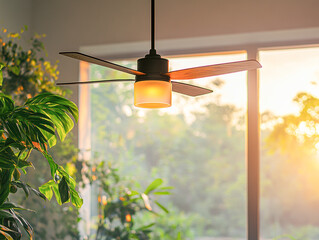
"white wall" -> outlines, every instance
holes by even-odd
[[[30,28],[31,27],[32,5],[32,0],[0,0],[0,29],[4,27],[5,28],[12,32],[16,32],[20,31],[23,26],[26,25]],[[26,37],[30,36],[29,33],[26,33]]]

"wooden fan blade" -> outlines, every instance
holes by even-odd
[[[168,73],[171,79],[178,80],[186,80],[207,77],[214,76],[231,73],[242,71],[251,70],[256,69],[261,67],[260,63],[258,61],[254,60],[248,60],[244,61],[232,62],[228,63],[211,65],[191,68],[174,71]]]
[[[65,85],[86,84],[102,83],[107,82],[131,82],[136,80],[134,79],[118,79],[114,80],[103,80],[91,81],[75,82],[66,82],[56,83],[56,85]]]
[[[60,52],[59,54],[69,57],[79,60],[95,64],[103,66],[120,71],[131,74],[136,75],[144,75],[146,74],[139,71],[122,66],[115,64],[111,62],[96,58],[82,53],[76,52]]]
[[[184,83],[172,81],[172,91],[186,95],[194,97],[202,95],[213,92],[212,90],[196,86]]]

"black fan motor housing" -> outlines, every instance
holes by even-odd
[[[150,54],[148,54],[143,58],[138,59],[137,68],[138,71],[145,73],[145,75],[136,75],[136,81],[155,80],[168,81],[169,83],[170,79],[169,75],[165,75],[168,73],[169,67],[169,62],[167,59],[161,58],[161,56],[155,53],[150,52]]]

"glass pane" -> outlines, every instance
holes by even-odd
[[[98,161],[111,161],[119,170],[119,174],[135,181],[135,188],[144,189],[152,181],[157,178],[163,179],[165,184],[174,187],[172,196],[160,196],[160,200],[171,213],[166,214],[156,207],[154,209],[161,213],[161,217],[153,219],[157,224],[152,227],[154,233],[150,239],[177,239],[179,231],[182,239],[214,239],[220,237],[231,239],[244,239],[246,235],[246,181],[245,158],[245,126],[247,90],[246,83],[246,71],[217,77],[199,79],[185,82],[213,89],[214,93],[195,98],[173,93],[173,106],[167,109],[155,110],[146,110],[135,108],[133,104],[133,83],[112,83],[98,84],[91,86],[92,135],[92,151],[99,153]],[[210,64],[246,60],[246,53],[229,53],[212,55],[175,57],[170,57],[170,69],[174,70]],[[130,78],[132,76],[95,65],[91,65],[91,79],[105,79]],[[124,60],[117,63],[132,68],[136,67],[135,60]],[[144,215],[134,220],[138,224],[148,221],[153,217]],[[96,195],[91,198],[97,199]],[[97,210],[92,212],[97,214]]]
[[[318,82],[319,78],[319,48],[297,48],[299,49],[269,50],[260,52],[260,60],[263,67],[260,71],[260,105],[262,121],[261,127],[262,131],[261,176],[261,231],[264,238],[307,240],[319,239],[319,216],[317,212],[319,204],[319,193],[318,189],[319,179],[319,154],[319,124],[318,106],[319,100]]]

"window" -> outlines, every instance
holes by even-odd
[[[102,133],[112,125],[116,128],[104,136],[110,146],[104,145],[97,139],[92,142],[96,152],[106,146],[108,150],[104,158],[118,161],[124,174],[132,175],[132,170],[137,171],[134,175],[154,178],[158,176],[165,177],[169,184],[176,186],[174,195],[166,200],[173,203],[169,207],[182,213],[185,219],[190,219],[187,214],[195,213],[194,217],[196,224],[184,220],[183,226],[190,226],[192,236],[198,236],[198,239],[213,239],[217,236],[223,238],[257,240],[260,234],[264,239],[318,239],[318,221],[313,211],[317,203],[316,184],[318,180],[315,174],[318,168],[317,163],[319,143],[317,137],[316,108],[306,111],[315,121],[304,121],[296,126],[291,125],[286,132],[291,135],[279,135],[272,144],[268,144],[272,131],[283,122],[287,114],[297,114],[300,109],[292,100],[299,91],[307,92],[301,99],[307,99],[307,95],[316,96],[318,69],[315,65],[318,61],[318,48],[310,47],[287,49],[287,46],[314,44],[319,42],[316,33],[301,29],[278,32],[252,33],[248,42],[246,34],[239,34],[230,39],[229,36],[201,38],[185,41],[183,46],[178,45],[179,41],[168,41],[167,51],[174,48],[178,52],[186,48],[193,54],[192,47],[195,43],[200,48],[215,52],[227,50],[246,49],[248,59],[260,57],[263,68],[260,72],[260,97],[257,71],[249,71],[246,78],[246,73],[227,75],[212,79],[196,81],[195,85],[212,87],[215,91],[212,98],[205,96],[199,101],[174,94],[172,109],[157,111],[142,111],[130,108],[133,104],[133,86],[126,83],[115,85],[99,85],[91,86],[92,101],[105,101],[95,96],[107,94],[109,99],[104,108],[100,108],[92,102],[91,106],[93,115],[95,110],[100,111],[100,116],[93,116],[98,124],[92,128],[92,133]],[[194,161],[193,155],[182,155],[200,139],[210,136],[218,136],[224,131],[230,141],[238,143],[233,153],[240,158],[234,160],[237,171],[232,175],[222,161],[213,165],[206,165],[205,173],[198,171],[199,167],[189,167]],[[189,180],[196,172],[200,177],[195,179],[205,183],[205,175],[210,180],[217,179],[227,187],[233,183],[233,188],[224,191],[216,200],[213,195],[223,186],[211,184],[211,188],[201,192],[193,186],[187,187],[187,191],[195,189],[196,209],[192,209],[192,204],[183,199],[183,205],[176,200],[183,192],[182,187],[184,183],[174,178],[182,173],[187,173]],[[204,56],[210,60],[207,64],[247,59],[245,53],[231,53],[200,56],[170,57],[172,68],[180,68],[204,64],[196,61]],[[207,121],[214,124],[196,124],[209,116],[205,108],[205,103],[217,106],[233,105],[229,112],[235,112],[230,125],[219,125],[222,130],[216,134],[202,134],[205,125],[211,133],[219,123],[212,120],[221,114],[226,117],[228,113],[220,112]],[[225,150],[220,145],[219,137],[208,142],[202,141],[196,157],[208,154],[215,158],[217,153],[217,157],[225,157]],[[297,145],[289,146],[303,161],[298,160],[295,165],[289,163],[291,153],[279,151],[282,146],[276,141],[286,136],[294,140],[294,144],[307,143],[302,151],[298,151]],[[90,78],[94,80],[102,77],[117,78],[126,76],[90,65]],[[174,132],[184,131],[184,142],[175,141]],[[205,212],[204,217],[197,213],[202,213],[200,207],[208,202],[210,212]],[[122,60],[121,63],[134,68],[135,60]],[[230,176],[226,182],[224,178],[214,178],[220,169],[223,176]],[[164,147],[159,143],[164,140],[175,144]],[[231,220],[226,229],[217,225]],[[171,159],[183,159],[184,164],[176,163]],[[246,167],[244,166],[245,156],[245,133],[246,135]],[[261,126],[259,124],[259,97],[260,101]],[[232,195],[240,185],[242,191],[238,191],[236,196]],[[154,153],[153,146],[161,146]],[[152,144],[147,147],[141,147],[147,142]],[[146,129],[138,128],[143,122]],[[133,163],[124,161],[134,158]],[[259,161],[261,156],[261,168],[259,172]],[[162,153],[166,158],[157,158]],[[134,143],[132,139],[138,137],[138,141]],[[197,139],[187,137],[191,134]],[[230,121],[225,117],[221,121]],[[203,150],[205,144],[210,147]],[[259,224],[262,231],[259,235]],[[108,119],[114,119],[113,124]],[[259,197],[262,201],[259,207]],[[230,210],[235,210],[235,216]],[[215,168],[215,172],[208,171]],[[258,43],[252,40],[259,39]],[[179,126],[174,128],[166,126]]]
[[[262,119],[261,130],[262,143],[261,162],[261,235],[266,239],[282,236],[278,239],[307,239],[312,240],[319,239],[319,215],[315,213],[319,205],[319,194],[318,187],[319,181],[318,172],[319,168],[318,141],[319,126],[318,121],[318,100],[319,94],[318,90],[319,76],[319,48],[315,47],[304,48],[267,50],[260,51],[260,60],[263,67],[260,72],[260,107]]]
[[[196,98],[187,97],[173,93],[173,107],[160,110],[146,110],[135,108],[133,104],[133,83],[115,83],[93,84],[90,89],[91,101],[91,126],[92,152],[99,152],[99,160],[110,161],[117,165],[121,174],[133,178],[144,187],[155,178],[162,178],[168,186],[174,186],[173,195],[162,198],[171,213],[163,216],[168,221],[163,221],[164,227],[179,221],[182,238],[210,239],[214,237],[226,237],[230,239],[246,238],[246,180],[245,157],[245,144],[247,92],[247,72],[242,72],[213,78],[199,79],[190,83],[213,89],[215,93]],[[197,56],[169,57],[171,70],[211,64],[244,60],[248,57],[244,52]],[[105,79],[130,78],[131,76],[94,65],[90,65],[90,79]],[[123,60],[118,63],[134,68],[135,61]],[[93,205],[92,215],[98,214]],[[92,204],[98,196],[92,195]]]

